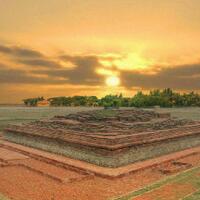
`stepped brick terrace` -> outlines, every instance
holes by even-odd
[[[101,166],[114,168],[149,159],[198,146],[200,145],[200,123],[196,121],[172,118],[169,113],[158,113],[154,111],[150,111],[138,109],[129,109],[125,110],[118,109],[114,110],[101,110],[82,112],[75,114],[71,114],[64,116],[56,116],[50,119],[37,121],[26,124],[18,125],[9,125],[4,131],[4,138],[10,141],[28,146],[63,155],[75,159],[84,161]]]

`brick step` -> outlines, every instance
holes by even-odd
[[[56,164],[61,164],[64,166],[70,167],[74,169],[75,170],[80,170],[83,172],[88,173],[92,173],[99,176],[103,177],[112,178],[120,177],[128,174],[131,173],[160,165],[160,164],[180,159],[191,155],[200,154],[200,147],[193,148],[173,153],[144,161],[139,162],[116,168],[110,168],[98,166],[93,164],[78,160],[73,159],[59,155],[28,147],[1,140],[0,139],[0,144],[4,146],[5,148],[9,148],[17,151],[22,152],[27,155],[31,155],[37,157],[44,158]]]
[[[89,178],[92,176],[88,174],[82,174],[77,172],[62,168],[63,167],[54,166],[53,164],[49,164],[35,159],[31,159],[30,157],[30,159],[19,161],[18,160],[16,164],[21,165],[25,167],[30,170],[34,171],[40,174],[48,177],[60,182],[65,183],[70,183],[76,181],[78,181]]]

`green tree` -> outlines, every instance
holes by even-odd
[[[90,96],[88,97],[87,97],[86,101],[86,105],[89,106],[98,106],[99,104],[99,99],[95,96]]]
[[[107,95],[100,100],[100,105],[105,107],[105,108],[109,107],[113,107],[117,108],[121,106],[121,98],[123,97],[116,95]]]
[[[140,92],[136,92],[138,93],[131,99],[130,106],[135,107],[146,107],[147,99],[147,95],[143,94],[142,91],[138,91]]]
[[[40,100],[41,101],[45,99],[42,97],[36,97],[38,98],[34,98],[24,99],[23,101],[26,106],[37,106],[37,104]]]

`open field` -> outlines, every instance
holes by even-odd
[[[161,111],[162,112],[170,112],[173,118],[174,117],[189,119],[196,120],[200,120],[200,107],[185,107],[183,108],[161,108],[153,109],[159,112]]]

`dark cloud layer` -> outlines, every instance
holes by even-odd
[[[9,69],[7,66],[0,64],[0,85],[1,83],[14,84],[63,84],[67,82],[64,80],[59,80],[51,78],[38,77],[34,77],[34,76],[28,73],[23,70],[15,69]]]
[[[13,46],[9,47],[9,46],[0,45],[0,53],[8,54],[9,55],[19,57],[34,58],[39,57],[43,57],[43,55],[39,52],[31,49],[19,47]]]
[[[57,68],[62,66],[57,62],[52,60],[51,60],[47,58],[43,58],[39,59],[35,58],[37,59],[18,59],[15,61],[21,64],[25,64],[24,65],[36,67],[41,68],[39,67],[44,68]]]
[[[81,56],[61,55],[56,58],[52,58],[45,56],[40,52],[32,49],[17,47],[11,47],[0,45],[0,52],[12,60],[15,65],[23,64],[27,69],[26,71],[19,69],[14,69],[0,63],[0,83],[7,83],[14,84],[19,83],[28,84],[63,84],[86,85],[91,86],[103,84],[105,77],[96,73],[95,71],[97,67],[103,67],[99,61],[100,57],[96,56]],[[170,87],[174,89],[189,90],[195,90],[200,88],[200,62],[195,64],[175,66],[171,66],[163,68],[159,67],[160,71],[155,74],[146,74],[134,71],[120,71],[121,81],[121,85],[129,89],[132,87],[141,87],[145,89]],[[74,67],[67,68],[63,63],[71,64]],[[113,69],[118,70],[114,66]],[[39,76],[44,75],[46,76]]]
[[[9,57],[15,58],[11,60],[16,64],[24,64],[27,68],[34,76],[30,76],[30,72],[29,75],[22,70],[4,69],[6,68],[0,70],[0,76],[4,76],[0,80],[0,82],[11,83],[41,83],[58,84],[62,83],[92,85],[97,85],[103,82],[103,77],[95,73],[95,68],[100,65],[97,56],[76,56],[62,55],[55,59],[44,56],[39,52],[35,53],[32,57],[19,53],[25,50],[24,48],[20,49],[18,46],[16,54],[16,47],[12,47],[0,46],[0,53],[4,53]],[[71,63],[72,67],[68,68],[61,65],[60,62],[61,61],[64,63]],[[39,78],[42,76],[35,76],[37,75],[46,75],[47,78]],[[27,52],[34,52],[36,51],[26,49]],[[10,74],[8,73],[10,70]]]
[[[27,49],[18,47],[9,47],[0,45],[0,53],[5,53],[8,57],[12,57],[12,61],[18,64],[22,64],[26,66],[31,69],[33,74],[41,75],[40,74],[49,76],[49,79],[57,79],[60,84],[60,78],[65,79],[65,83],[76,84],[95,85],[99,84],[103,82],[103,77],[95,73],[95,68],[100,65],[99,60],[98,62],[98,57],[94,56],[78,56],[62,55],[55,59],[44,56],[43,54],[37,51],[31,49]],[[59,61],[70,63],[74,68],[66,68],[61,65]],[[22,79],[22,77],[19,78]]]
[[[200,63],[195,64],[175,66],[173,67],[165,68],[161,69],[161,71],[156,74],[152,75],[146,74],[142,74],[138,72],[124,72],[121,74],[122,84],[126,87],[128,88],[137,86],[140,87],[147,89],[156,88],[164,88],[168,87],[176,89],[199,89],[200,87]]]
[[[61,66],[58,62],[53,60],[53,59],[46,57],[45,55],[38,51],[31,49],[21,47],[11,46],[6,46],[0,45],[0,53],[2,53],[11,58],[12,58],[12,61],[17,62],[15,63],[26,65],[31,67],[34,66],[32,67],[52,68],[61,67]]]
[[[70,70],[67,70],[64,72],[63,73],[58,71],[56,72],[58,76],[60,73],[61,77],[63,75],[68,77],[70,83],[75,84],[92,84],[92,85],[101,83],[102,81],[102,76],[96,74],[95,69],[96,67],[100,66],[100,64],[97,57],[93,56],[68,56],[66,55],[61,57],[62,60],[71,62],[71,63],[76,67]]]
[[[96,85],[101,84],[103,81],[103,77],[97,74],[96,75],[95,68],[99,66],[100,66],[98,59],[94,56],[81,56],[83,57],[77,56],[69,56],[65,55],[65,56],[60,57],[63,61],[70,62],[75,67],[71,68],[58,68],[42,70],[33,70],[32,73],[39,74],[48,75],[49,77],[60,78],[66,78],[68,83],[73,84]]]

